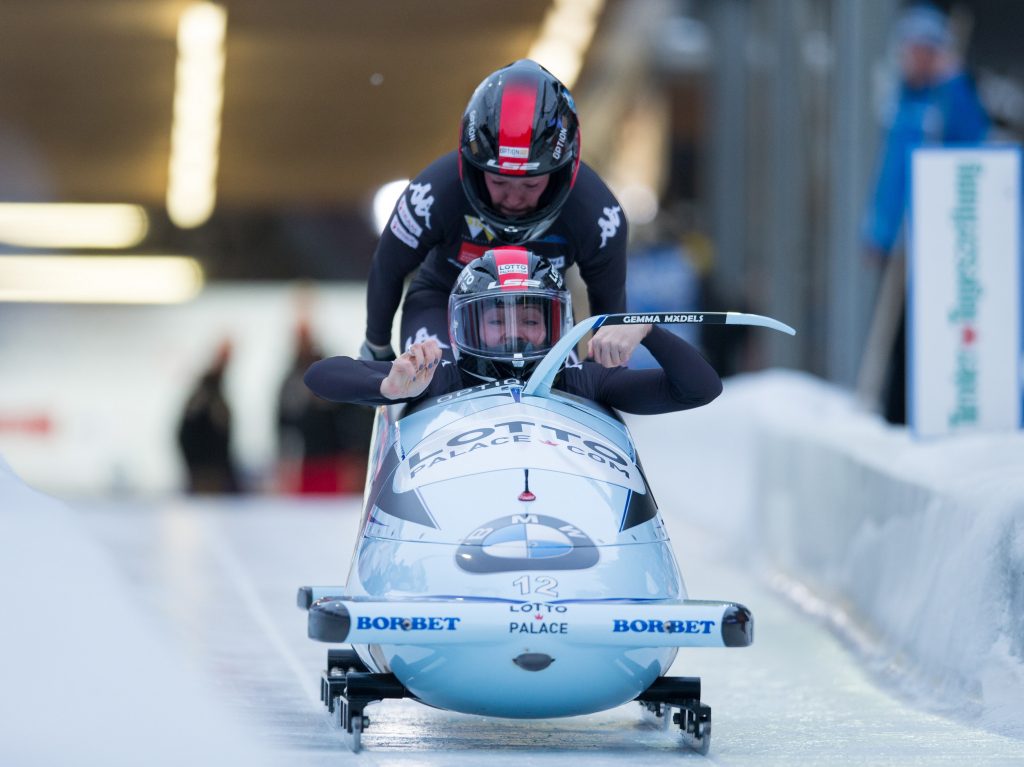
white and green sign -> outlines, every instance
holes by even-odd
[[[1022,421],[1021,151],[1015,146],[964,148],[925,148],[914,150],[911,160],[912,178],[908,240],[908,423],[917,436],[930,436],[969,431],[1019,429]]]

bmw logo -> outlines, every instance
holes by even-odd
[[[527,570],[562,570],[585,569],[594,566],[599,558],[598,550],[591,539],[579,529],[563,520],[544,515],[522,514],[498,518],[475,530],[465,537],[456,554],[456,562],[464,571],[476,573],[490,573]]]

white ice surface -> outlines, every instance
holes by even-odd
[[[750,606],[756,618],[755,645],[749,649],[691,650],[681,655],[672,673],[703,677],[703,697],[715,711],[710,762],[722,765],[1024,764],[1024,740],[1004,735],[1024,719],[1018,643],[1021,555],[1019,434],[920,445],[856,411],[842,395],[807,377],[776,374],[729,381],[726,394],[710,407],[666,418],[633,419],[631,423],[692,597],[732,599]],[[318,702],[317,683],[326,648],[305,638],[305,615],[294,606],[295,586],[343,579],[355,539],[357,499],[299,503],[285,500],[128,502],[76,505],[75,512],[26,488],[0,468],[0,599],[5,611],[0,641],[0,765],[254,764],[501,765],[668,763],[702,758],[680,750],[677,736],[645,724],[635,704],[590,717],[522,723],[452,714],[402,700],[372,706],[362,756],[348,755]],[[944,691],[960,708],[955,717],[935,715]]]
[[[196,657],[168,638],[158,622],[141,610],[131,585],[69,508],[22,485],[0,458],[0,605],[3,617],[0,632],[0,765],[19,767],[62,765],[161,765],[266,763],[209,683]]]

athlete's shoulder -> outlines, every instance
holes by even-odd
[[[465,203],[465,197],[459,180],[456,154],[452,152],[437,159],[412,179],[397,202],[395,211],[397,215],[393,217],[390,226],[396,236],[411,247],[418,248],[421,242],[432,243],[446,236],[460,220]]]
[[[437,158],[425,168],[413,179],[413,183],[428,183],[435,184],[444,189],[451,187],[461,190],[458,166],[458,152],[452,151]]]
[[[625,241],[627,232],[627,222],[620,203],[607,185],[593,169],[582,162],[576,182],[560,217],[563,225],[571,231],[575,241],[587,244],[582,247],[587,251],[604,248],[612,242]]]
[[[599,175],[589,165],[581,162],[573,190],[568,199],[567,205],[572,204],[583,207],[601,207],[609,205],[618,205],[615,195]]]

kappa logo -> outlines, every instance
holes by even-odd
[[[418,329],[414,337],[407,337],[404,348],[406,352],[414,344],[423,343],[429,340],[435,341],[441,349],[449,348],[448,344],[443,343],[437,335],[429,333],[428,329],[425,326]]]
[[[616,235],[621,224],[621,206],[615,206],[613,207],[605,207],[603,210],[604,216],[598,219],[598,224],[601,230],[601,243],[600,248],[605,248],[608,239]]]
[[[473,573],[491,573],[530,570],[574,570],[591,568],[599,561],[599,550],[584,532],[563,520],[546,515],[522,514],[498,518],[475,530],[465,537],[455,556],[456,562],[461,569]]]
[[[427,229],[431,229],[430,220],[430,211],[435,198],[432,195],[428,195],[432,188],[430,183],[422,184],[413,183],[409,185],[410,195],[410,201],[414,208],[416,215],[423,219]]]

